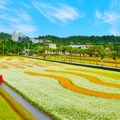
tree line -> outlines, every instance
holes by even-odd
[[[6,33],[0,33],[0,54],[8,55],[12,55],[16,54],[21,53],[24,51],[26,51],[27,52],[29,48],[29,53],[30,55],[37,54],[44,54],[46,50],[52,53],[57,54],[60,52],[65,55],[65,53],[69,52],[70,55],[76,54],[83,55],[96,56],[100,56],[101,58],[102,59],[107,56],[111,57],[115,60],[120,57],[120,36],[101,36],[103,37],[97,36],[72,36],[64,38],[61,38],[54,36],[49,35],[45,36],[40,36],[35,39],[42,39],[51,40],[52,42],[57,44],[57,49],[53,49],[48,47],[49,46],[43,46],[43,43],[32,43],[32,41],[27,42],[21,41],[23,42],[16,42],[12,40],[11,39],[11,35],[10,35]],[[70,47],[71,44],[88,44],[93,46],[88,49],[79,49]]]

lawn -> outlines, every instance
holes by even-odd
[[[1,87],[2,85],[0,87],[0,120],[22,120],[20,119],[25,120],[36,120],[36,118],[35,118],[26,110],[17,102]]]
[[[3,98],[0,94],[0,120],[9,120],[7,119],[12,120],[22,120],[20,118],[11,108],[6,102],[4,98],[3,100]]]
[[[29,101],[34,105],[49,115],[56,120],[89,120],[87,119],[94,120],[120,120],[120,114],[119,116],[120,110],[120,76],[119,72],[117,72],[92,68],[83,67],[52,62],[32,59],[27,58],[13,57],[4,57],[0,59],[0,72],[3,74],[5,82],[15,90],[20,93],[23,97]]]

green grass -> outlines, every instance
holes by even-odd
[[[0,88],[0,120],[22,120],[20,119],[27,120],[37,120],[27,111],[18,103],[1,87]]]
[[[5,100],[6,99],[2,99],[4,98],[0,95],[0,120],[21,120],[19,116],[15,113],[7,103]]]

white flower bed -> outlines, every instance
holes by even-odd
[[[34,62],[38,62],[42,64],[48,65],[48,67],[40,67],[30,64],[34,67],[25,67],[24,69],[16,68],[10,67],[12,68],[4,69],[0,69],[0,73],[3,74],[5,81],[17,90],[21,92],[30,102],[31,100],[31,104],[35,104],[38,108],[46,112],[55,118],[55,120],[104,120],[108,119],[109,120],[120,120],[120,100],[116,99],[109,99],[97,97],[86,95],[84,95],[80,93],[74,92],[61,86],[58,81],[53,78],[43,77],[39,76],[35,76],[29,75],[24,73],[24,71],[32,71],[44,74],[52,74],[64,76],[71,79],[72,82],[77,85],[88,89],[93,89],[97,91],[99,91],[111,93],[120,93],[120,90],[117,88],[109,87],[105,86],[97,85],[84,78],[67,74],[66,75],[59,73],[50,73],[43,71],[47,69],[62,70],[63,70],[72,66],[69,65],[59,64],[58,65],[53,63],[45,61],[33,60],[29,59],[25,59],[24,61],[29,62],[29,61]],[[11,61],[18,62],[20,62],[16,59]],[[52,64],[56,65],[52,67]],[[104,75],[102,79],[105,79]],[[78,68],[77,65],[76,68]]]

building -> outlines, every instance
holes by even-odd
[[[25,36],[26,37],[18,37],[18,41],[24,41],[28,42],[29,41],[29,37]]]
[[[14,32],[13,30],[12,37],[13,42],[14,41],[18,41],[18,35],[15,30]]]
[[[29,41],[29,37],[26,36],[20,32],[18,33],[15,32],[17,31],[13,31],[12,36],[12,40],[17,42],[18,41],[27,41],[28,42]]]
[[[78,48],[83,49],[87,49],[91,47],[91,45],[69,45],[73,48]]]
[[[34,43],[43,43],[43,40],[42,39],[38,39],[30,38],[30,42],[31,41]]]
[[[56,44],[51,44],[53,43],[49,44],[49,47],[55,49],[56,49]]]
[[[48,45],[52,43],[52,41],[51,40],[43,40],[43,46],[50,46]]]

